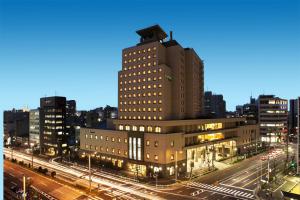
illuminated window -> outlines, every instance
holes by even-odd
[[[160,133],[161,131],[161,127],[155,127],[155,131],[156,133]]]
[[[148,52],[151,51],[151,48],[148,48]]]
[[[119,125],[119,130],[123,130],[123,125]]]
[[[170,158],[172,159],[170,160],[174,160],[174,154],[172,154]]]
[[[115,140],[114,136],[113,138],[112,136],[111,141],[114,142]]]
[[[159,120],[162,120],[162,118],[163,117],[159,116]]]
[[[118,142],[120,143],[121,142],[121,138],[118,138]]]
[[[152,126],[148,126],[147,129],[148,132],[152,132],[153,130]]]
[[[127,143],[127,138],[125,138],[124,141],[124,143]]]
[[[106,135],[106,141],[110,140],[109,139],[108,135],[107,137]]]
[[[148,160],[150,157],[150,156],[147,152],[146,157]]]
[[[118,154],[121,154],[121,150],[119,148],[118,150]]]
[[[130,126],[128,125],[126,125],[125,128],[126,131],[129,131],[130,130]]]
[[[158,143],[159,145],[158,141],[155,141],[154,144],[155,147],[158,147]]]
[[[132,130],[135,131],[137,131],[137,126],[132,126]]]
[[[116,152],[115,151],[114,147],[113,149],[112,147],[112,153]]]
[[[139,129],[139,131],[144,132],[145,131],[145,127],[144,126],[140,126]]]
[[[106,152],[110,151],[109,150],[108,146],[106,149]]]
[[[158,160],[158,155],[155,155],[154,158],[156,160]]]
[[[171,147],[174,147],[174,141],[171,141]]]

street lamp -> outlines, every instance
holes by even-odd
[[[32,149],[31,156],[32,154],[31,163],[32,168],[34,168],[33,165],[33,153],[34,149],[33,146],[34,148],[34,143],[30,143],[31,151]]]

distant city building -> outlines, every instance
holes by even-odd
[[[236,116],[241,117],[246,117],[246,120],[252,123],[258,123],[258,108],[257,103],[255,98],[250,97],[250,102],[243,105],[236,106]]]
[[[260,129],[260,133],[262,138],[262,141],[265,142],[272,143],[285,141],[287,132],[287,114],[288,116],[287,109],[287,100],[279,98],[280,97],[275,97],[275,95],[260,95],[258,98],[258,117]]]
[[[18,110],[14,109],[10,111],[4,111],[3,116],[3,126],[5,138],[9,140],[9,143],[14,145],[22,143],[23,141],[27,141],[28,143],[29,135],[29,112],[26,110]]]
[[[296,134],[297,130],[297,123],[298,123],[297,121],[298,117],[297,119],[298,109],[297,111],[298,107],[298,99],[291,99],[289,105],[290,106],[289,109],[289,132],[292,134]]]
[[[40,99],[40,144],[42,153],[53,156],[58,155],[62,155],[67,149],[66,121],[66,97],[53,96],[55,97],[46,97]]]
[[[192,174],[193,170],[198,170],[212,165],[216,161],[239,154],[254,152],[257,147],[257,142],[260,137],[257,125],[247,125],[245,118],[215,119],[197,119],[203,112],[203,104],[204,96],[203,89],[204,83],[203,62],[192,48],[184,48],[170,36],[170,41],[165,41],[167,34],[157,25],[137,31],[140,36],[140,44],[122,50],[122,69],[118,74],[118,103],[119,107],[117,120],[107,120],[107,129],[81,128],[80,133],[80,148],[86,153],[93,153],[96,159],[111,163],[115,166],[128,171],[139,176],[151,176],[156,173],[160,176],[171,177],[177,175],[184,177],[186,173]]]
[[[205,115],[209,117],[216,118],[222,118],[226,117],[226,103],[224,99],[223,101],[223,95],[214,94],[210,91],[206,91],[205,93],[204,100],[204,107]]]
[[[76,143],[76,130],[77,124],[76,107],[76,101],[74,100],[67,100],[66,103],[66,133],[68,146],[74,146]]]
[[[29,111],[29,142],[33,144],[38,145],[40,144],[40,135],[39,118],[39,109],[33,109]]]

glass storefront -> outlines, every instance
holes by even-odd
[[[204,144],[201,146],[193,148],[187,149],[187,172],[191,172],[193,170],[210,167],[212,166],[214,161],[219,161],[219,160],[233,156],[236,148],[236,141],[231,140],[233,141],[218,142],[220,143],[210,144]]]

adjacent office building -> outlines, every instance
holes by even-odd
[[[29,134],[29,112],[26,110],[18,110],[14,109],[9,111],[4,111],[3,115],[4,135],[10,144],[15,144],[24,142],[28,142]]]
[[[222,118],[226,117],[226,103],[224,99],[223,100],[223,95],[218,94],[214,94],[210,91],[206,91],[204,97],[204,111],[206,116],[212,118]]]
[[[46,97],[40,99],[40,140],[41,152],[45,154],[53,156],[60,155],[66,151],[67,147],[66,123],[66,97],[52,96],[54,97]]]
[[[119,73],[118,98],[119,105],[118,120],[108,120],[107,129],[81,128],[80,135],[80,145],[83,152],[93,153],[95,158],[105,161],[134,173],[138,173],[144,176],[150,176],[156,173],[163,176],[183,175],[188,172],[212,165],[214,161],[241,153],[252,151],[260,137],[257,125],[247,125],[244,118],[216,119],[197,119],[204,111],[203,105],[204,97],[203,89],[204,85],[203,62],[192,48],[184,48],[170,35],[170,40],[166,41],[167,34],[157,25],[137,31],[141,41],[136,45],[122,50],[122,69]]]
[[[66,133],[65,133],[67,137],[67,142],[68,146],[74,146],[76,143],[76,133],[77,123],[76,106],[76,101],[74,100],[67,100],[66,103]]]
[[[29,141],[31,144],[38,145],[40,144],[40,135],[39,118],[39,109],[33,109],[29,111]]]
[[[297,111],[298,107],[298,99],[291,99],[289,105],[290,106],[289,113],[289,130],[291,134],[296,134],[297,132],[298,120],[297,122],[298,118],[298,109]]]
[[[279,98],[280,97],[275,97],[275,95],[260,95],[258,98],[258,117],[260,129],[260,132],[262,139],[263,142],[273,143],[277,142],[281,142],[285,141],[287,134],[287,119],[288,115],[287,110],[287,100]]]

